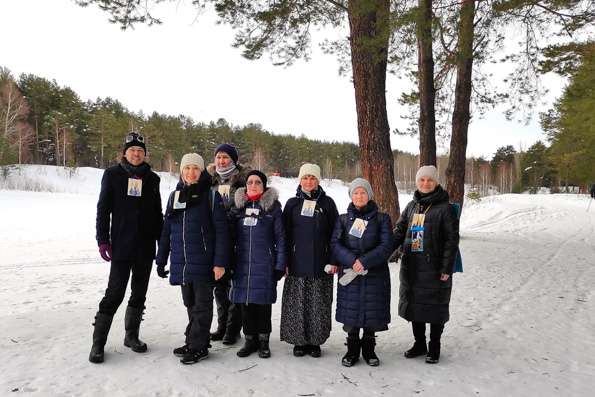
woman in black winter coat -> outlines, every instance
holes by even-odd
[[[234,271],[230,293],[231,302],[241,306],[243,331],[245,336],[244,346],[236,353],[240,357],[246,357],[258,350],[260,358],[270,358],[269,337],[272,329],[271,318],[272,304],[276,302],[277,292],[276,293],[277,281],[284,277],[286,266],[286,250],[281,205],[278,200],[278,192],[273,188],[267,188],[267,178],[261,171],[254,170],[248,173],[246,188],[239,188],[235,194],[236,208],[232,210],[231,217],[235,234],[234,261]]]
[[[158,276],[164,278],[170,273],[170,284],[181,285],[183,301],[187,309],[189,319],[185,334],[185,344],[181,347],[174,349],[174,355],[179,356],[183,364],[193,364],[207,357],[210,337],[209,332],[213,315],[213,290],[215,281],[221,278],[229,264],[228,224],[222,199],[219,193],[210,190],[211,182],[210,176],[205,172],[203,159],[194,152],[183,156],[180,166],[181,177],[177,187],[170,195],[167,206],[164,225],[156,259]],[[169,256],[170,271],[164,270]]]
[[[333,274],[338,270],[331,258],[330,239],[338,214],[334,200],[327,195],[319,184],[321,176],[320,166],[306,163],[300,169],[298,186],[296,196],[287,201],[284,208],[283,216],[289,252],[288,275],[284,283],[280,331],[280,339],[294,345],[293,354],[298,357],[308,354],[314,357],[321,357],[321,346],[330,336],[332,320],[331,314],[333,294]],[[329,275],[324,270],[326,265],[330,265]]]
[[[352,201],[348,208],[347,214],[341,214],[336,223],[331,241],[332,253],[341,267],[337,297],[336,320],[344,324],[343,329],[348,333],[347,340],[348,351],[341,361],[344,366],[351,366],[358,361],[361,349],[362,356],[369,366],[379,366],[379,360],[375,353],[375,332],[387,330],[390,322],[390,275],[388,265],[388,259],[393,249],[392,229],[390,218],[387,214],[379,212],[377,205],[372,201],[373,193],[369,182],[361,178],[357,178],[350,184],[349,191]],[[360,340],[360,328],[363,328],[363,336]]]
[[[402,212],[394,231],[395,247],[401,246],[402,254],[400,276],[399,315],[405,319],[411,321],[415,342],[412,348],[405,352],[405,357],[410,358],[426,355],[426,363],[438,363],[440,355],[440,340],[445,324],[449,319],[449,306],[452,284],[451,276],[459,243],[458,221],[449,203],[448,193],[437,183],[438,175],[435,166],[424,166],[419,169],[416,176],[417,189],[412,200]],[[426,323],[430,323],[430,341],[427,347],[425,333]]]

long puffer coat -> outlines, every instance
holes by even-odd
[[[326,264],[335,264],[331,257],[330,240],[338,215],[338,211],[334,202],[319,185],[315,197],[306,196],[298,185],[296,196],[288,200],[283,211],[283,216],[289,251],[289,275],[303,277],[303,276],[318,277],[326,275],[324,268]],[[303,204],[306,200],[311,201],[316,200],[316,206],[312,217],[302,216],[301,213]]]
[[[368,273],[357,277],[346,286],[338,285],[336,313],[336,320],[348,326],[370,328],[377,331],[385,330],[390,322],[390,275],[388,265],[388,259],[392,252],[393,248],[392,228],[390,218],[387,214],[379,212],[377,206],[372,200],[363,209],[359,210],[351,203],[348,208],[347,213],[340,215],[336,223],[331,241],[332,253],[342,268],[338,276],[343,276],[343,269],[352,268],[354,262],[358,258]],[[353,237],[349,232],[357,217],[368,222],[364,233],[361,238]]]
[[[458,221],[449,203],[448,193],[440,185],[431,193],[423,195],[416,191],[413,199],[402,212],[394,230],[395,246],[402,246],[403,256],[401,262],[400,276],[399,315],[408,321],[412,321],[436,324],[445,324],[449,319],[449,307],[452,285],[452,276],[446,281],[440,281],[440,274],[452,274],[455,259],[459,240]],[[410,226],[414,213],[425,213],[423,247],[423,252],[411,252],[411,235]]]
[[[195,189],[190,190],[192,195],[187,202],[185,209],[173,209],[173,200],[175,192],[185,188],[184,183],[180,181],[175,191],[171,193],[168,202],[163,230],[160,241],[156,261],[156,265],[165,265],[170,255],[170,284],[175,285],[184,284],[191,281],[214,281],[213,266],[229,267],[229,240],[227,219],[221,196],[216,192],[210,190],[210,179],[207,173],[203,172]]]
[[[270,304],[275,303],[277,298],[275,270],[285,271],[286,265],[286,250],[285,235],[282,218],[281,206],[278,200],[278,192],[270,186],[257,202],[248,201],[245,195],[245,188],[238,189],[235,194],[235,202],[237,206],[231,213],[231,220],[234,224],[235,238],[235,263],[230,298],[233,303],[244,304]],[[260,213],[256,217],[256,225],[252,226],[245,225],[246,209],[258,209]]]
[[[101,183],[101,189],[97,205],[96,230],[96,236],[98,243],[111,243],[112,249],[112,260],[117,261],[152,261],[155,256],[155,248],[161,234],[163,219],[159,187],[160,179],[156,173],[152,172],[147,162],[136,168],[141,171],[141,175],[133,175],[128,172],[123,163],[127,160],[123,159],[122,163],[111,167],[105,170]],[[128,180],[132,177],[138,177],[142,179],[142,192],[140,197],[127,196]]]

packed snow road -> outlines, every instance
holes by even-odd
[[[106,349],[106,363],[96,366],[87,361],[91,340],[91,322],[106,285],[108,265],[100,259],[94,241],[95,193],[40,193],[0,190],[0,374],[0,395],[87,396],[297,396],[398,395],[483,396],[590,396],[595,385],[595,208],[586,213],[587,199],[573,195],[506,195],[488,198],[466,206],[461,224],[461,245],[466,272],[455,275],[450,320],[446,325],[440,363],[431,367],[421,359],[406,360],[402,354],[412,343],[410,325],[397,316],[398,264],[392,264],[392,322],[389,331],[377,334],[377,351],[382,365],[374,369],[361,362],[351,368],[341,367],[340,360],[345,351],[344,335],[339,323],[335,323],[330,340],[324,345],[322,358],[292,357],[291,346],[279,341],[280,302],[273,306],[272,358],[264,360],[254,356],[244,359],[236,358],[237,345],[229,348],[215,341],[209,359],[192,366],[182,366],[170,351],[182,343],[186,317],[179,290],[154,276],[150,282],[146,314],[140,334],[150,347],[146,354],[136,354],[123,346],[123,309],[116,314]],[[346,187],[337,184],[325,188],[344,211],[347,201]],[[284,201],[293,194],[296,181],[275,179]]]

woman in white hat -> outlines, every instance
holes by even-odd
[[[438,172],[435,166],[422,166],[415,175],[417,188],[411,201],[402,212],[394,231],[395,246],[401,248],[403,254],[400,272],[399,316],[411,322],[415,341],[413,347],[404,353],[405,357],[412,358],[425,355],[427,363],[432,364],[438,363],[440,355],[440,340],[445,324],[449,319],[449,306],[452,284],[451,276],[459,243],[458,221],[449,203],[449,195],[438,182]],[[425,324],[430,323],[430,342],[426,347]]]
[[[289,250],[288,274],[284,284],[281,318],[281,340],[293,345],[293,353],[297,358],[308,354],[313,357],[321,357],[320,347],[329,337],[332,323],[331,310],[333,294],[333,275],[337,269],[331,256],[330,239],[338,214],[336,206],[332,198],[328,196],[320,185],[321,174],[319,165],[306,163],[300,168],[299,181],[295,197],[291,198],[286,202],[283,214],[287,243]],[[329,275],[324,270],[326,265],[330,265]]]

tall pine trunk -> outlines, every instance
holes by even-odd
[[[417,28],[416,32],[418,49],[418,81],[420,112],[419,126],[420,146],[420,166],[425,165],[436,165],[435,115],[434,62],[432,48],[432,0],[418,0],[418,5]]]
[[[400,211],[394,173],[394,160],[390,144],[390,133],[387,114],[385,92],[389,35],[389,0],[350,0],[348,10],[350,29],[350,44],[360,149],[360,158],[363,176],[370,181],[376,201],[382,211],[389,214],[394,223],[397,219]]]
[[[473,50],[475,5],[473,0],[462,0],[458,33],[457,66],[457,77],[455,91],[455,101],[452,119],[452,129],[449,160],[446,172],[447,180],[447,188],[451,201],[463,205],[464,199],[465,164],[468,130],[470,118],[470,106],[472,83]]]

